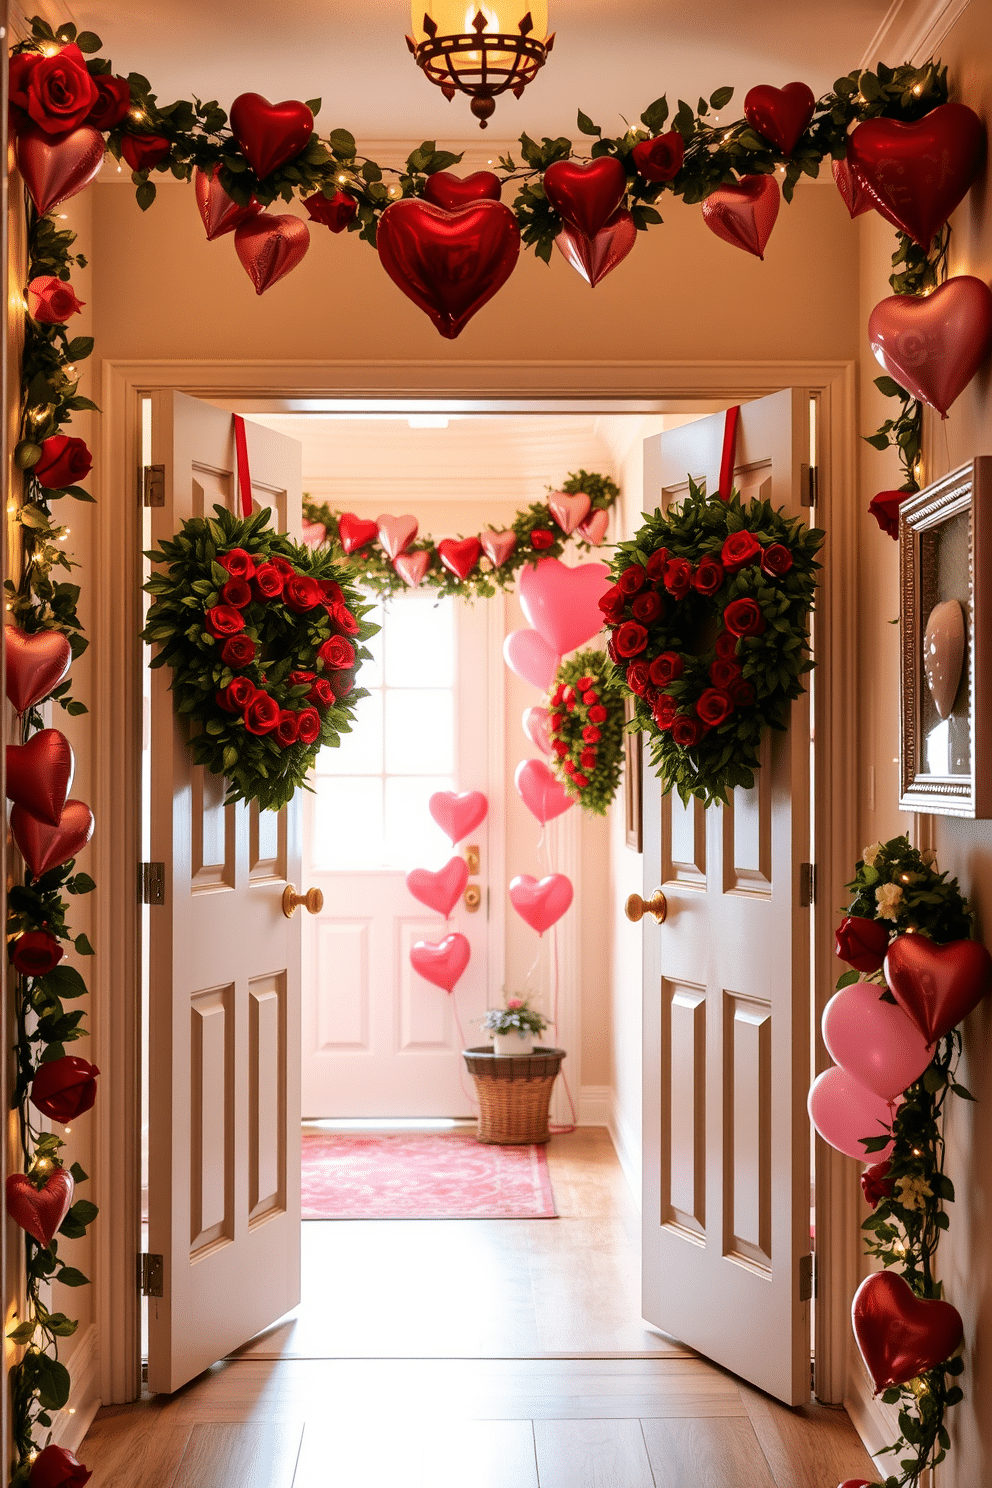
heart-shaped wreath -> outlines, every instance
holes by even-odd
[[[651,758],[667,792],[674,787],[684,802],[694,795],[708,804],[726,800],[727,789],[752,787],[764,728],[786,728],[787,704],[803,694],[802,676],[811,669],[808,624],[819,566],[814,560],[825,535],[757,499],[745,505],[736,490],[727,502],[690,482],[690,493],[683,503],[654,513],[631,540],[620,544],[612,566],[615,582],[599,602],[611,633],[607,650],[636,707],[628,729],[649,734]]]
[[[256,800],[262,809],[277,809],[288,802],[313,765],[320,747],[335,746],[353,724],[356,703],[368,693],[354,687],[357,668],[370,655],[364,644],[379,628],[363,619],[371,606],[361,603],[356,589],[339,579],[340,570],[329,551],[316,552],[270,530],[268,509],[241,520],[217,505],[215,519],[188,519],[176,536],[148,556],[168,569],[152,576],[144,587],[154,596],[142,638],[160,647],[150,666],[172,666],[178,713],[201,727],[190,739],[195,761],[228,781],[227,802]]]
[[[605,652],[589,649],[577,652],[560,665],[548,701],[550,711],[548,723],[553,770],[567,791],[577,798],[580,807],[604,816],[618,789],[622,769],[624,726],[624,702],[613,676],[613,668]]]

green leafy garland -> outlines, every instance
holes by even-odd
[[[371,655],[363,643],[380,629],[363,618],[372,606],[363,605],[330,553],[314,551],[270,530],[268,508],[242,520],[218,505],[213,519],[188,519],[175,538],[148,555],[168,570],[154,574],[144,586],[154,597],[142,638],[161,647],[150,666],[171,666],[178,713],[201,727],[190,740],[196,762],[227,779],[227,801],[256,800],[262,809],[280,809],[303,783],[321,747],[336,747],[353,724],[356,704],[369,693],[354,686],[356,670]]]
[[[580,806],[594,814],[605,815],[619,787],[623,763],[624,701],[614,681],[612,663],[603,651],[587,649],[577,652],[560,665],[548,700],[552,769],[567,792],[576,798]]]
[[[489,527],[489,531],[512,530],[517,541],[511,553],[497,569],[484,554],[464,581],[445,568],[433,538],[414,538],[403,553],[426,552],[430,558],[421,585],[437,593],[438,597],[491,598],[499,590],[512,591],[518,572],[527,562],[534,563],[540,558],[560,557],[571,539],[582,552],[591,552],[592,546],[577,529],[570,537],[562,531],[546,503],[534,503],[524,511],[518,511],[508,529]],[[389,597],[408,588],[378,540],[372,537],[358,550],[347,555],[339,537],[339,524],[343,514],[324,503],[318,505],[304,495],[304,515],[307,521],[325,527],[327,547],[339,562],[349,564],[364,588]],[[620,495],[620,489],[610,477],[582,470],[571,473],[559,489],[566,494],[584,493],[590,497],[590,513],[609,510]]]

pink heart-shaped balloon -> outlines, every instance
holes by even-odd
[[[5,630],[6,652],[6,694],[17,713],[21,714],[50,695],[66,677],[72,662],[71,646],[67,637],[59,631],[45,630],[30,634],[14,626],[7,626]]]
[[[54,827],[58,826],[74,773],[74,757],[69,741],[57,729],[46,729],[33,734],[24,745],[6,745],[6,796],[40,821]]]
[[[559,655],[537,631],[532,629],[520,629],[509,633],[504,639],[503,654],[506,665],[518,676],[543,691],[549,688],[554,678],[560,659]]]
[[[339,539],[346,555],[350,555],[363,547],[378,535],[377,523],[372,520],[362,519],[351,513],[343,513],[339,519],[338,528]]]
[[[631,212],[620,208],[594,236],[590,237],[573,226],[566,224],[555,237],[555,244],[567,261],[593,288],[625,259],[635,245],[637,232]]]
[[[465,838],[485,819],[488,808],[487,799],[482,792],[473,790],[459,794],[452,791],[436,791],[429,799],[428,808],[432,818],[454,845]]]
[[[22,807],[15,804],[10,813],[10,825],[14,840],[33,877],[38,878],[51,869],[62,865],[75,856],[92,838],[94,827],[94,819],[89,807],[82,801],[70,799],[64,805],[58,826],[51,826],[39,821]]]
[[[438,543],[437,550],[442,565],[459,580],[465,581],[479,560],[482,550],[481,540],[473,537],[462,539],[444,539]]]
[[[719,187],[703,201],[702,212],[705,223],[720,238],[763,259],[765,247],[778,214],[780,202],[779,185],[774,175],[744,176],[737,185]]]
[[[543,707],[531,707],[523,711],[522,718],[522,726],[526,737],[547,756],[551,754],[551,742],[549,733],[550,725],[550,713],[548,709]]]
[[[832,160],[832,171],[837,187],[852,220],[868,211],[872,210],[875,204],[873,198],[852,170],[849,162],[846,158]]]
[[[852,1304],[852,1324],[857,1343],[877,1393],[916,1378],[952,1356],[963,1341],[962,1317],[951,1304],[939,1299],[918,1298],[903,1277],[886,1270],[870,1274],[857,1289]]]
[[[524,921],[542,935],[566,913],[573,900],[573,887],[569,878],[563,874],[555,873],[538,881],[532,875],[518,875],[510,882],[509,893],[511,904]]]
[[[43,215],[53,207],[79,193],[95,178],[102,166],[106,148],[103,136],[94,127],[83,125],[62,136],[53,136],[34,126],[28,126],[17,137],[16,148],[18,167],[38,212]]]
[[[294,215],[263,212],[240,225],[235,230],[235,249],[255,288],[259,296],[294,269],[304,257],[310,247],[310,233],[307,224]]]
[[[389,558],[394,561],[409,545],[418,534],[418,521],[414,516],[408,515],[397,517],[382,513],[377,519],[377,527],[379,542]]]
[[[322,523],[313,523],[304,518],[302,525],[302,539],[304,544],[309,547],[315,548],[320,546],[326,541],[327,535],[326,525]]]
[[[467,862],[462,857],[456,856],[450,859],[443,869],[436,872],[421,868],[411,870],[406,876],[406,885],[413,896],[425,905],[448,918],[465,889],[469,875]]]
[[[566,535],[570,535],[586,517],[591,505],[590,498],[584,493],[568,494],[558,490],[549,494],[547,505],[557,524]]]
[[[429,552],[422,549],[413,552],[400,554],[393,562],[394,569],[411,589],[418,587],[428,569],[430,558]]]
[[[992,292],[984,281],[968,274],[952,277],[928,296],[895,295],[882,300],[871,313],[868,327],[869,343],[878,362],[898,383],[941,413],[942,417],[974,376],[992,346]]]
[[[525,805],[542,825],[562,814],[574,805],[574,798],[568,795],[543,760],[531,759],[520,762],[515,773],[515,786]]]
[[[41,1190],[24,1173],[12,1173],[6,1179],[6,1209],[11,1218],[43,1247],[49,1247],[71,1207],[74,1189],[74,1181],[70,1173],[57,1164]]]
[[[839,991],[831,998],[823,1012],[822,1027],[824,1042],[831,1058],[849,1074],[884,1100],[892,1100],[919,1079],[932,1061],[932,1052],[923,1036],[901,1007],[881,999],[882,988],[870,983],[858,982]]]
[[[992,957],[980,941],[960,940],[940,945],[922,935],[911,933],[899,936],[890,942],[884,965],[886,982],[896,1000],[930,1046],[956,1026],[992,991]]]
[[[219,175],[220,165],[214,165],[208,170],[197,169],[194,178],[195,199],[206,233],[207,240],[212,241],[234,230],[242,223],[258,215],[262,209],[261,204],[252,196],[247,206],[240,206],[220,184]]]
[[[579,535],[593,546],[600,546],[607,532],[609,521],[609,511],[602,509],[597,509],[591,513],[579,527]]]
[[[516,534],[512,530],[486,531],[479,535],[483,551],[489,559],[494,568],[499,568],[515,549],[517,542]]]
[[[556,558],[543,558],[535,565],[527,565],[521,570],[518,587],[520,602],[528,622],[561,657],[599,633],[603,625],[603,614],[598,604],[610,581],[609,569],[602,563],[589,563],[570,568]]]
[[[462,933],[455,932],[438,943],[418,941],[411,946],[409,954],[412,968],[428,982],[451,992],[468,965],[471,953],[470,943]]]

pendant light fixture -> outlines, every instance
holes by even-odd
[[[412,0],[412,35],[405,40],[418,65],[450,102],[458,91],[471,97],[471,109],[484,129],[495,108],[495,96],[510,89],[518,99],[544,64],[555,40],[548,32],[548,0],[500,0],[484,5],[458,0]]]

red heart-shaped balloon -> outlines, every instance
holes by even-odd
[[[33,877],[38,878],[50,869],[60,866],[75,856],[92,838],[94,827],[94,819],[89,807],[82,801],[70,799],[64,805],[58,826],[53,827],[39,821],[22,807],[16,804],[10,812],[10,825],[14,840]]]
[[[6,1208],[10,1217],[42,1246],[47,1248],[62,1224],[72,1203],[75,1182],[70,1173],[56,1164],[42,1189],[38,1190],[26,1174],[12,1173],[6,1178]]]
[[[897,295],[886,298],[875,307],[869,319],[868,334],[871,348],[880,365],[902,386],[946,416],[947,411],[981,366],[992,344],[992,293],[986,283],[974,276],[960,275],[949,279],[928,296]]]
[[[915,124],[883,118],[867,120],[855,129],[848,142],[848,160],[853,174],[869,194],[880,213],[926,249],[962,199],[981,168],[985,146],[985,129],[978,115],[962,103],[941,104]]]
[[[903,1277],[887,1270],[870,1274],[857,1289],[852,1304],[852,1323],[858,1346],[877,1393],[915,1378],[951,1357],[962,1342],[963,1326],[960,1314],[952,1305],[941,1300],[918,1298]]]
[[[255,287],[256,294],[260,295],[295,268],[306,254],[310,245],[309,227],[301,219],[287,214],[260,213],[237,227],[235,231],[235,246],[237,254]]]
[[[90,126],[83,125],[65,134],[53,136],[34,126],[28,126],[17,136],[16,149],[18,167],[38,212],[43,215],[52,207],[79,193],[95,178],[102,166],[106,149],[103,135]]]
[[[809,125],[816,107],[815,95],[805,82],[793,82],[780,89],[769,85],[759,85],[751,88],[746,95],[744,103],[744,115],[751,127],[773,144],[784,155],[791,155],[799,138]]]
[[[54,827],[58,826],[71,783],[74,770],[73,752],[67,738],[57,729],[46,729],[33,734],[24,745],[6,745],[6,796],[40,821]]]
[[[631,212],[620,208],[593,238],[567,224],[555,236],[555,244],[572,267],[594,287],[628,255],[636,242],[637,232]]]
[[[751,253],[763,260],[764,250],[778,214],[780,202],[779,185],[774,175],[744,176],[737,185],[717,188],[702,204],[703,218],[710,230],[726,241]]]
[[[362,519],[351,513],[342,513],[338,525],[338,536],[345,554],[350,555],[359,550],[378,535],[378,524],[373,520]]]
[[[30,634],[14,626],[6,626],[5,631],[6,653],[6,694],[17,713],[21,714],[50,695],[66,677],[72,662],[71,646],[67,637],[59,631],[45,630]]]
[[[433,204],[446,210],[451,210],[478,200],[488,199],[496,201],[501,200],[501,182],[493,172],[481,170],[462,178],[446,171],[438,172],[427,177],[424,187],[424,198]]]
[[[832,171],[837,187],[852,220],[868,211],[872,210],[875,204],[871,196],[855,176],[847,159],[833,159],[832,164]]]
[[[257,93],[244,93],[234,100],[230,110],[231,129],[257,177],[262,180],[282,165],[293,159],[305,149],[313,133],[314,116],[305,103],[291,100],[273,104]]]
[[[455,856],[440,870],[436,872],[421,868],[411,870],[406,876],[406,884],[412,895],[421,902],[447,918],[460,898],[468,882],[469,872],[467,862],[461,857]]]
[[[546,198],[568,226],[575,228],[590,238],[594,238],[622,204],[626,193],[627,181],[625,168],[615,156],[603,156],[589,162],[569,160],[553,162],[545,171],[543,181]]]
[[[466,580],[480,558],[482,551],[481,541],[474,536],[460,540],[452,539],[444,539],[438,543],[437,550],[442,565],[451,573],[462,581]]]
[[[884,965],[885,978],[894,997],[931,1045],[962,1021],[992,989],[992,957],[982,943],[962,939],[941,946],[922,934],[909,933],[890,941]]]
[[[240,206],[219,183],[219,165],[215,165],[208,170],[197,169],[194,178],[195,200],[209,241],[233,231],[242,223],[258,215],[263,208],[253,195],[247,206]]]
[[[541,935],[566,913],[573,900],[573,886],[566,874],[554,873],[538,881],[531,875],[518,875],[512,879],[509,888],[509,895],[512,906],[525,922]]]
[[[496,294],[516,267],[521,236],[514,214],[502,203],[486,199],[448,211],[412,197],[392,203],[381,216],[377,232],[377,249],[384,268],[403,293],[428,314],[439,333],[447,339],[455,339],[473,315]]]

